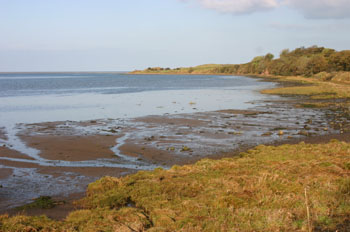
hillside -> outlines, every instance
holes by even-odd
[[[350,82],[350,50],[338,51],[327,48],[314,46],[307,48],[302,47],[291,51],[287,49],[282,51],[279,58],[275,59],[273,55],[269,53],[264,56],[258,56],[252,59],[252,61],[245,64],[218,64],[202,65],[194,67],[182,68],[177,68],[173,69],[156,67],[157,68],[149,68],[145,70],[130,72],[133,74],[213,74],[229,74],[252,75],[262,75],[295,76],[303,76],[308,77],[315,76],[326,81],[332,80],[337,81],[345,81]]]

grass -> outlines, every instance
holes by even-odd
[[[333,82],[345,83],[349,84],[350,82],[350,72],[338,72],[337,75],[336,73],[332,79]]]
[[[301,95],[308,96],[312,99],[318,100],[325,99],[346,99],[350,98],[350,85],[338,82],[326,81],[321,81],[316,78],[307,78],[298,76],[284,77],[276,76],[278,77],[271,77],[281,81],[290,82],[297,82],[305,85],[278,88],[263,90],[262,93],[267,94],[290,95]]]
[[[17,209],[22,210],[37,208],[38,209],[49,209],[55,207],[58,202],[54,201],[50,196],[41,196],[41,197],[34,199],[34,201],[33,202],[17,208]]]
[[[241,157],[216,160],[204,159],[193,165],[175,166],[169,170],[157,169],[153,171],[143,171],[121,178],[105,177],[89,185],[86,196],[77,203],[85,209],[72,212],[63,222],[53,221],[45,217],[0,216],[0,231],[57,231],[309,231],[308,222],[314,228],[333,231],[345,224],[350,215],[350,143],[333,141],[327,144],[314,145],[302,143],[296,145],[268,146],[260,146],[241,154]],[[310,220],[308,221],[307,207],[310,213]],[[305,200],[305,189],[307,194],[308,204]]]
[[[228,66],[232,66],[232,65],[212,64],[204,64],[206,65],[201,65],[193,67],[184,67],[173,69],[164,69],[158,68],[142,70],[137,70],[130,73],[131,74],[215,74],[219,75],[225,73],[219,73],[217,70],[223,67]]]

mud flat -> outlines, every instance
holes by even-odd
[[[45,123],[23,124],[19,126],[17,135],[27,147],[38,151],[37,159],[15,150],[11,147],[1,147],[1,158],[0,163],[2,167],[1,180],[1,204],[2,212],[6,212],[10,208],[23,204],[40,195],[48,195],[63,198],[70,195],[83,192],[89,183],[103,176],[119,176],[133,173],[139,170],[149,170],[159,166],[165,168],[177,165],[192,163],[205,157],[218,158],[226,156],[231,156],[239,151],[261,144],[282,143],[313,139],[317,142],[325,138],[330,139],[336,136],[323,137],[324,135],[335,134],[341,139],[347,137],[331,127],[328,114],[332,113],[327,109],[310,109],[294,107],[300,100],[291,98],[283,101],[267,101],[247,110],[224,110],[186,114],[180,114],[142,117],[131,119],[109,119],[81,121],[83,122],[66,121]],[[21,191],[15,190],[19,186],[23,186]]]
[[[20,138],[27,143],[27,145],[41,151],[39,155],[43,158],[51,160],[78,161],[91,160],[116,157],[115,155],[111,149],[110,149],[115,143],[117,136],[106,136],[102,135],[88,136],[77,136],[43,135],[38,136],[24,136]]]
[[[2,168],[0,171],[0,179],[5,179],[9,177],[12,173],[12,169],[8,168]]]
[[[156,115],[137,111],[138,117],[121,117],[104,117],[104,119],[92,119],[76,120],[58,120],[50,122],[16,123],[13,128],[0,128],[0,186],[0,212],[17,213],[12,208],[27,203],[40,196],[52,196],[58,199],[67,199],[69,205],[74,194],[82,195],[88,184],[103,176],[122,176],[142,170],[151,170],[157,167],[168,168],[172,166],[192,163],[203,158],[219,158],[233,156],[246,149],[262,144],[296,143],[302,141],[315,143],[326,142],[333,138],[344,140],[349,139],[349,119],[342,109],[335,107],[298,107],[304,102],[310,103],[310,99],[299,97],[282,98],[270,96],[260,98],[259,94],[249,102],[239,103],[240,109],[223,108],[220,102],[225,102],[224,106],[229,105],[232,97],[227,91],[224,96],[215,100],[206,111],[206,104],[199,99],[195,102],[187,100],[189,95],[181,96],[182,102],[166,99],[169,108],[175,106],[176,110],[171,112],[159,104],[146,107],[149,113],[156,111]],[[74,206],[58,206],[60,218]],[[37,215],[41,211],[30,212]],[[212,95],[208,95],[207,99],[212,99]],[[203,95],[213,92],[204,92]],[[318,104],[323,101],[314,101]],[[211,110],[216,107],[220,110]]]

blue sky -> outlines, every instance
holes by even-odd
[[[49,0],[0,0],[0,71],[123,71],[146,68],[150,66],[179,67],[210,63],[242,63],[250,61],[253,57],[271,52],[277,56],[282,49],[316,45],[333,48],[340,50],[350,49],[350,0]]]

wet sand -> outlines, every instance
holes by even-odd
[[[136,172],[128,169],[102,167],[104,168],[98,167],[58,167],[54,168],[50,167],[42,167],[38,169],[38,173],[45,175],[49,175],[55,177],[59,177],[64,173],[74,173],[78,175],[95,178],[100,178],[104,176],[119,176]]]
[[[5,179],[9,177],[13,172],[12,169],[8,168],[1,168],[0,171],[0,179]]]
[[[115,154],[110,149],[115,143],[117,136],[106,136],[102,135],[90,136],[71,136],[49,135],[45,135],[43,136],[22,136],[21,139],[30,147],[37,149],[41,151],[40,156],[43,158],[51,160],[78,161],[89,160],[93,160],[107,158],[114,158]]]
[[[1,146],[0,149],[0,157],[9,157],[21,159],[25,159],[34,160],[30,157],[28,157],[28,156],[17,151],[10,148],[11,147]]]

